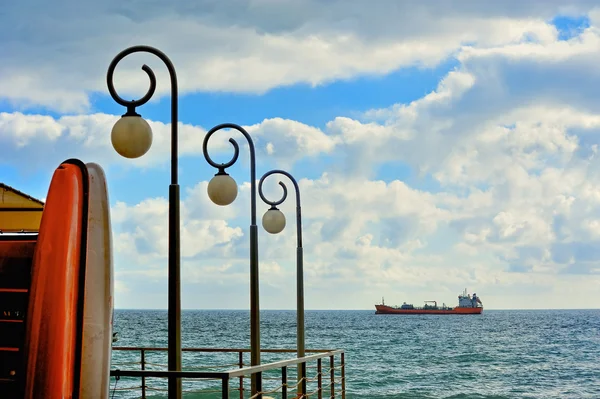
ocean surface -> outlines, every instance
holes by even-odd
[[[483,315],[375,315],[373,311],[306,311],[306,349],[345,349],[347,398],[426,399],[435,398],[454,399],[579,398],[600,398],[600,310],[502,310],[484,310]],[[207,310],[203,311],[182,311],[182,347],[249,348],[249,311]],[[114,331],[118,332],[119,339],[115,346],[167,347],[167,311],[115,310]],[[296,348],[296,311],[267,311],[261,311],[261,348]],[[184,370],[212,371],[236,368],[238,353],[185,353],[183,357]],[[111,392],[115,385],[114,398],[140,398],[141,390],[129,388],[141,385],[139,379],[122,378],[117,382],[111,377]],[[111,369],[139,369],[140,353],[114,350]],[[166,398],[166,379],[147,379],[147,398]],[[147,369],[166,369],[167,352],[146,353]],[[220,381],[184,382],[184,391],[220,390]],[[294,354],[262,354],[262,363],[292,358]],[[276,386],[282,372],[265,373],[265,387]],[[220,398],[220,394],[205,392],[184,393],[184,398]],[[231,388],[239,387],[239,379],[231,382]],[[306,374],[313,377],[317,369],[311,368]],[[239,392],[231,391],[231,398],[239,398]],[[290,380],[294,379],[294,370],[290,369]],[[221,368],[201,369],[213,365]],[[243,360],[249,363],[249,353]]]

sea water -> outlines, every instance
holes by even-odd
[[[475,399],[552,398],[587,398],[600,399],[600,310],[484,310],[483,315],[375,315],[373,311],[310,311],[305,312],[306,348],[345,350],[347,398],[415,398]],[[182,347],[250,348],[249,311],[221,310],[184,311],[182,315]],[[167,347],[167,311],[116,310],[114,324],[120,340],[114,346]],[[296,348],[296,311],[266,311],[261,311],[261,348]],[[182,359],[186,370],[202,370],[201,366],[218,365],[224,370],[237,368],[238,354],[186,353]],[[185,393],[184,398],[217,398],[221,395],[200,392],[220,388],[219,380],[208,383],[183,382],[184,391],[202,391]],[[139,352],[113,351],[113,369],[139,369]],[[116,386],[114,398],[140,397],[140,390],[120,390],[140,385],[139,379],[123,378],[117,382],[111,377],[111,389]],[[162,379],[147,379],[147,398],[166,398],[166,381]],[[147,369],[166,369],[167,353],[146,354]],[[262,363],[291,358],[296,354],[262,354]],[[279,383],[281,372],[277,370],[264,384],[268,386]],[[317,370],[310,368],[307,374],[310,378]],[[240,385],[236,379],[231,384],[232,389]],[[231,392],[231,398],[239,398],[239,393]],[[247,353],[244,362],[250,361]],[[328,382],[328,374],[323,381]]]

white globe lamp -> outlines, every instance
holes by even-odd
[[[150,125],[140,116],[123,116],[114,125],[111,132],[111,141],[114,148],[120,155],[126,158],[138,158],[144,155],[151,147],[153,135]]]
[[[281,232],[285,227],[286,223],[286,219],[284,214],[274,206],[263,215],[262,222],[264,229],[271,234],[277,234]]]
[[[226,206],[232,203],[236,199],[238,190],[237,184],[232,177],[223,171],[219,171],[210,181],[207,188],[208,195],[212,202],[220,206]]]

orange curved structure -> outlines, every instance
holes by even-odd
[[[51,182],[46,201],[31,265],[31,280],[29,300],[25,319],[26,323],[23,350],[24,371],[21,385],[22,397],[28,399],[63,399],[68,398],[87,399],[108,397],[110,359],[112,344],[112,255],[109,206],[104,173],[97,164],[85,164],[75,158],[64,162],[56,169]]]
[[[25,343],[25,375],[24,398],[73,398],[73,393],[79,391],[81,359],[83,312],[83,293],[86,258],[86,241],[87,217],[88,183],[85,165],[80,162],[69,160],[60,165],[53,176],[41,222],[39,235],[34,255],[31,274],[32,278],[27,316]]]

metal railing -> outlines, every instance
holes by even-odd
[[[192,368],[199,371],[185,370],[181,371],[151,370],[146,367],[164,367],[168,365],[148,361],[148,353],[157,352],[166,352],[168,348],[136,347],[113,347],[113,351],[140,352],[139,361],[120,363],[113,362],[112,366],[124,366],[139,364],[140,370],[112,369],[110,375],[115,377],[115,387],[110,391],[141,390],[141,399],[146,399],[147,391],[166,391],[168,390],[147,385],[147,379],[172,377],[208,381],[220,380],[220,387],[210,387],[198,390],[184,390],[184,398],[186,393],[203,394],[221,394],[222,399],[232,399],[231,392],[239,391],[239,399],[246,398],[245,393],[250,390],[245,387],[245,380],[256,373],[264,381],[263,390],[246,397],[250,399],[266,399],[276,395],[280,398],[288,398],[288,394],[295,392],[293,398],[345,398],[345,359],[343,350],[318,349],[306,350],[306,353],[315,353],[301,358],[281,360],[245,368],[244,353],[249,353],[251,349],[221,348],[182,348],[183,353],[205,353],[238,354],[236,363],[186,366],[182,368]],[[122,377],[134,377],[141,378],[141,385],[116,388],[116,383]],[[261,353],[277,354],[296,353],[296,349],[261,349]],[[230,384],[234,379],[239,379],[238,387],[231,389]],[[306,369],[316,369],[316,374],[309,378]],[[267,374],[280,371],[277,378]],[[208,369],[221,369],[217,371],[200,371]],[[225,368],[236,366],[236,368],[226,370]],[[340,358],[336,365],[336,357]]]

